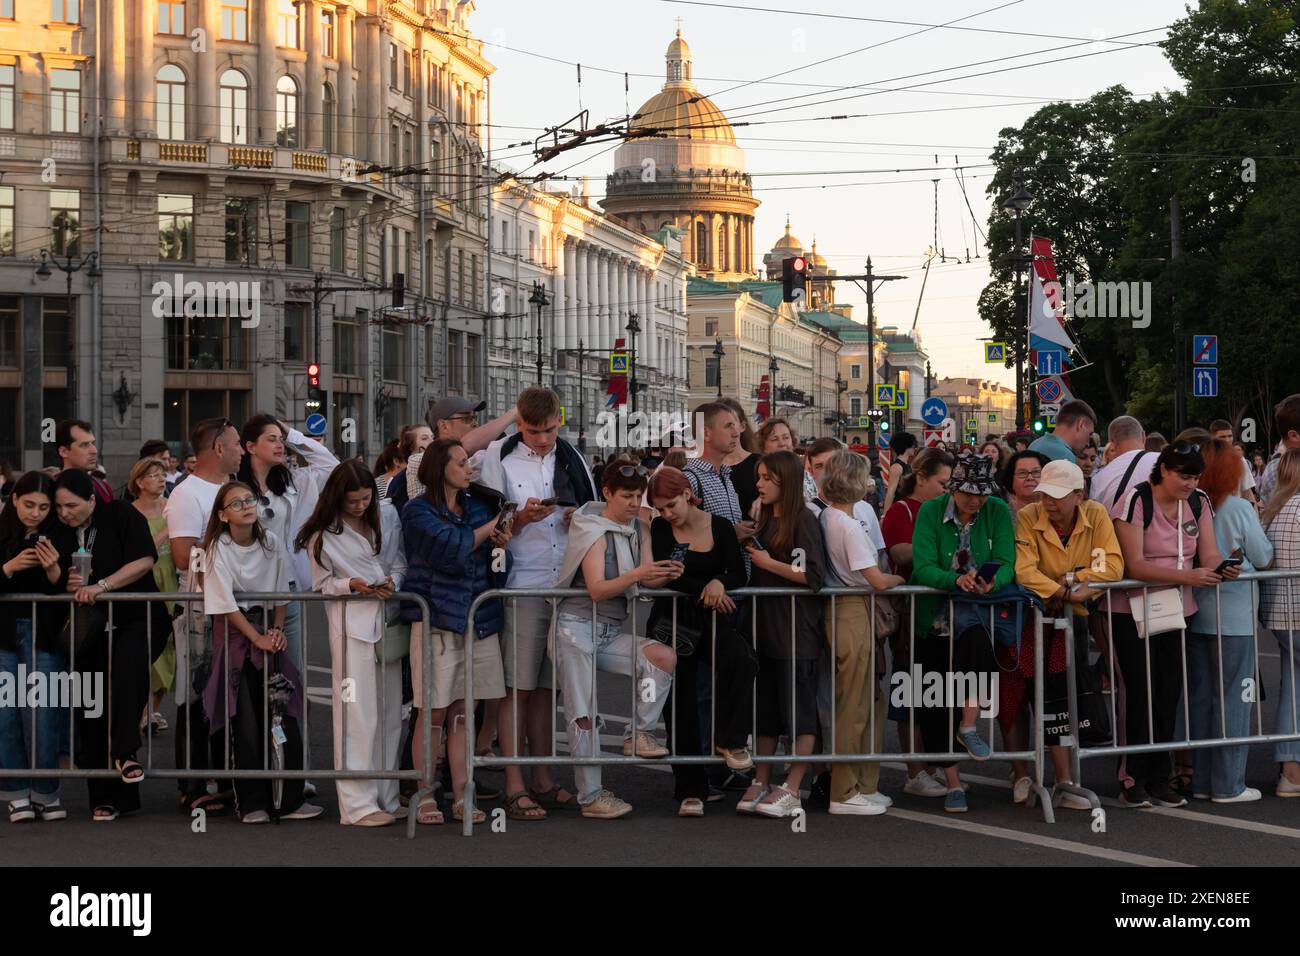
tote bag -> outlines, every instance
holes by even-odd
[[[1129,599],[1131,611],[1139,638],[1145,638],[1151,635],[1186,629],[1186,621],[1183,614],[1182,588],[1172,587],[1131,595]],[[1182,519],[1183,507],[1181,499],[1178,504],[1177,525],[1178,569],[1182,570],[1184,565]]]

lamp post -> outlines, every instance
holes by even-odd
[[[537,386],[543,385],[543,349],[542,310],[550,304],[542,282],[534,282],[532,293],[528,301],[537,308],[537,315],[535,333],[537,380]]]
[[[717,366],[716,371],[717,399],[723,398],[722,383],[722,359],[726,354],[719,336],[715,341],[715,346],[712,352],[716,359]]]
[[[1021,252],[1022,238],[1022,214],[1032,204],[1033,196],[1025,187],[1023,171],[1017,171],[1013,179],[1014,192],[1002,203],[1002,209],[1014,215],[1015,229],[1015,271],[1014,304],[1016,315],[1017,340],[1015,344],[1016,372],[1016,420],[1017,432],[1025,428],[1025,408],[1024,369],[1028,340],[1028,316],[1022,300],[1022,268],[1025,262]]]
[[[835,383],[837,390],[837,400],[836,404],[837,418],[837,430],[840,440],[843,441],[845,433],[844,426],[844,418],[842,410],[842,398],[848,387],[848,382],[843,379],[837,368]]]
[[[770,357],[769,367],[769,417],[776,417],[777,386],[776,381],[777,373],[780,367],[774,355]]]
[[[44,280],[52,275],[51,264],[66,276],[65,301],[65,310],[70,332],[75,326],[73,322],[73,302],[71,288],[73,275],[86,267],[88,279],[95,280],[102,276],[98,263],[98,253],[93,251],[76,261],[75,252],[75,241],[69,241],[64,237],[64,261],[60,261],[55,255],[43,247],[39,253],[39,262],[35,270],[35,275]],[[70,408],[76,408],[76,385],[74,379],[75,361],[70,361],[67,380],[67,386]]]
[[[626,329],[630,336],[631,349],[630,354],[630,412],[635,415],[637,411],[637,335],[641,331],[637,313],[631,311]]]

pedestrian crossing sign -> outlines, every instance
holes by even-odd
[[[904,410],[908,409],[908,389],[902,388],[896,388],[895,393],[893,407]]]
[[[895,386],[891,383],[875,385],[875,404],[879,406],[889,407],[893,407],[895,399]]]
[[[610,359],[610,374],[628,374],[630,370],[630,355],[626,352],[616,352],[611,354]]]

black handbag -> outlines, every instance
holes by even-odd
[[[70,663],[76,660],[84,660],[91,640],[95,635],[102,635],[107,623],[107,616],[105,611],[97,605],[74,604],[69,610],[69,614],[56,636],[56,644],[63,655]]]
[[[1108,745],[1113,741],[1109,707],[1101,690],[1100,660],[1096,666],[1086,664],[1086,650],[1076,650],[1076,658],[1082,658],[1076,665],[1076,702],[1078,710],[1078,745],[1088,747]],[[1060,738],[1071,736],[1071,725],[1067,694],[1059,693],[1063,686],[1058,691],[1058,696],[1044,699],[1044,742],[1049,745],[1059,744]]]
[[[676,639],[674,643],[673,620],[671,616],[666,615],[658,617],[650,631],[650,637],[675,649],[678,656],[689,657],[694,655],[703,636],[700,628],[685,624],[679,617],[676,623]]]

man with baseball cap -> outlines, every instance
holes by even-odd
[[[477,414],[487,407],[486,400],[475,403],[461,396],[447,396],[432,404],[426,416],[426,421],[433,434],[434,440],[455,439],[461,442],[467,454],[472,457],[485,448],[515,422],[516,415],[515,408],[483,425],[477,425]],[[408,457],[404,495],[393,495],[395,504],[400,508],[408,500],[424,493],[424,486],[417,480],[423,454],[422,450]]]

